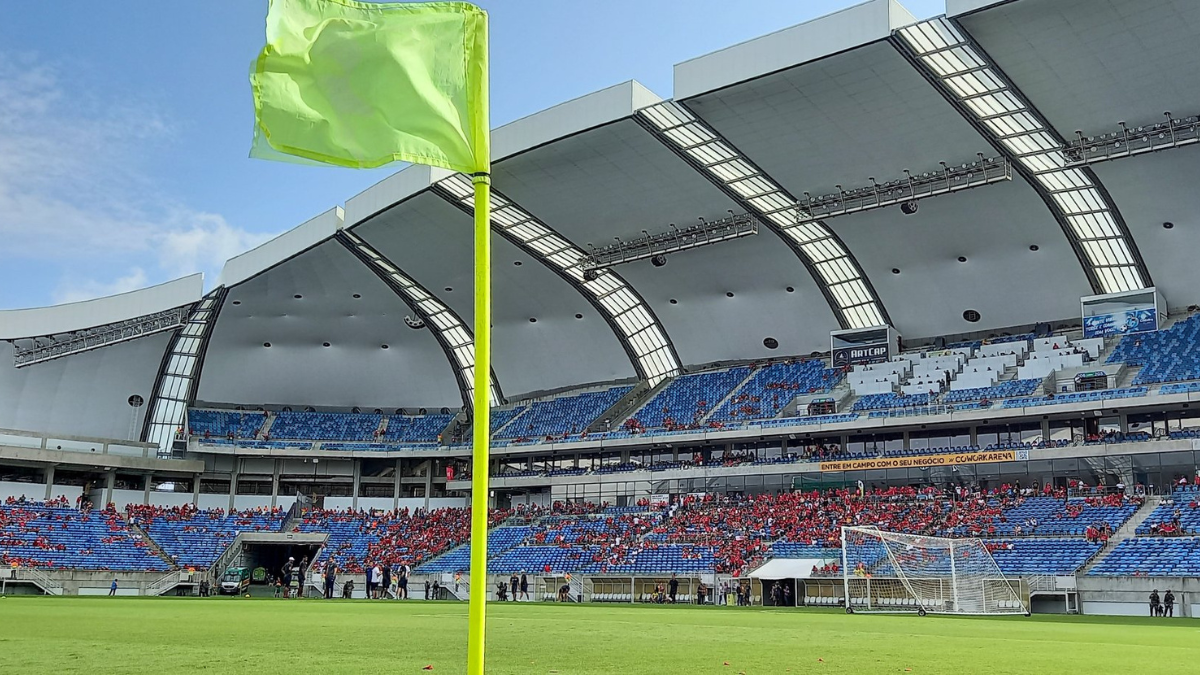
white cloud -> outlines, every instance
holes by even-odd
[[[34,261],[59,278],[54,301],[78,300],[134,288],[201,271],[211,286],[223,261],[266,240],[270,235],[253,233],[227,222],[222,216],[186,207],[164,192],[144,169],[152,152],[172,142],[173,127],[153,107],[123,100],[103,100],[65,85],[52,68],[29,58],[19,58],[0,52],[0,243],[0,269],[5,258]],[[42,304],[36,298],[25,304]]]
[[[145,272],[140,268],[134,268],[125,275],[107,283],[91,279],[73,279],[69,277],[63,279],[55,290],[53,296],[53,302],[57,304],[75,302],[132,291],[149,285],[149,280]]]

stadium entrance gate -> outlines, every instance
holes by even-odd
[[[308,558],[310,564],[317,559],[328,537],[326,533],[286,533],[264,532],[241,532],[210,570],[214,579],[219,580],[227,568],[264,569],[270,575],[278,577],[289,557],[294,558],[294,564],[299,565],[304,558]],[[300,582],[307,583],[307,579]]]

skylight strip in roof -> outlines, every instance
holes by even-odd
[[[493,190],[493,201],[499,203],[510,214],[519,214],[520,225],[503,227],[492,214],[492,227],[507,236],[524,251],[562,274],[593,299],[595,305],[617,330],[622,341],[629,349],[639,376],[656,384],[665,376],[676,374],[681,368],[678,359],[665,333],[642,298],[613,270],[603,270],[595,280],[587,281],[581,266],[587,254],[498,191]],[[624,311],[626,302],[641,308],[655,323],[660,341],[647,350],[634,347],[628,327],[618,322],[616,312]],[[473,199],[469,202],[465,195],[474,194],[469,178],[462,174],[454,174],[436,184],[452,196],[460,196],[457,203],[466,210],[473,210]],[[668,351],[669,367],[664,370],[655,362],[662,359],[661,353],[651,356],[651,352],[664,348]],[[682,131],[689,123],[671,125],[673,130]],[[668,118],[662,117],[663,124],[670,124]]]
[[[861,269],[829,229],[819,221],[806,221],[803,225],[804,229],[791,234],[788,229],[802,227],[797,218],[800,208],[795,199],[781,186],[760,170],[714,130],[677,102],[665,101],[638,111],[639,115],[659,137],[676,151],[686,156],[704,173],[727,190],[733,192],[744,205],[776,230],[801,244],[813,240],[813,229],[821,231],[822,236],[837,253],[853,271],[853,278],[863,280]],[[699,148],[691,148],[674,133],[675,126],[684,126],[683,119],[705,132],[699,136],[717,139],[716,143],[704,144],[705,148],[719,148],[741,159],[741,165],[729,165],[722,162],[714,163],[715,157],[703,157],[698,155]],[[846,328],[862,328],[880,324],[861,324],[862,318],[854,313],[841,312],[843,304],[836,302],[829,293],[829,284],[824,274],[817,269],[817,264],[830,258],[815,259],[801,246],[793,246],[798,255],[802,256],[817,282],[821,284],[840,323]],[[883,313],[878,306],[878,300],[868,293],[870,302],[874,304],[873,316],[882,317]],[[744,167],[744,171],[723,170],[733,166]],[[779,215],[789,209],[793,212],[789,218]],[[864,281],[860,283],[864,291],[870,287]]]
[[[945,17],[939,17],[897,30],[899,40],[929,77],[941,83],[945,92],[956,101],[960,109],[973,116],[992,137],[1049,196],[1048,202],[1057,211],[1056,216],[1074,236],[1078,249],[1083,251],[1084,265],[1098,292],[1110,293],[1147,287],[1149,275],[1141,264],[1136,264],[1128,234],[1122,232],[1114,215],[1115,210],[1087,172],[1066,169],[1065,144],[1031,110],[1031,106],[1019,96],[982,50]],[[1112,242],[1090,245],[1079,234],[1102,225],[1113,232]],[[1100,267],[1124,260],[1135,266],[1132,272],[1124,268],[1121,274],[1100,273]],[[1084,213],[1094,215],[1095,219],[1075,221],[1072,216]]]

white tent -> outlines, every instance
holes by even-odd
[[[788,559],[776,558],[769,561],[749,573],[748,577],[760,579],[804,579],[812,577],[812,568],[815,566],[819,568],[831,562],[838,562],[833,558],[807,559]]]

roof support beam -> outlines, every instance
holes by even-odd
[[[862,268],[838,236],[823,222],[812,217],[789,192],[687,107],[677,101],[665,101],[639,110],[633,116],[648,132],[747,211],[753,214],[790,247],[816,282],[842,328],[867,328],[873,325],[891,325],[892,321]]]
[[[1151,276],[1117,207],[1095,173],[1086,166],[1072,166],[1067,144],[961,25],[951,18],[939,17],[894,31],[889,41],[995,149],[1009,159],[1017,172],[1038,192],[1068,238],[1095,293],[1104,294],[1151,287]]]
[[[493,230],[527,254],[541,262],[582,294],[607,321],[629,357],[639,378],[649,381],[653,385],[682,371],[680,359],[664,328],[643,297],[614,270],[587,270],[588,254],[493,187],[491,225]],[[455,174],[433,185],[433,192],[469,215],[474,213],[473,190],[470,179],[461,174]]]
[[[860,265],[837,235],[823,222],[804,210],[797,199],[710,126],[683,104],[675,101],[665,101],[636,111],[635,119],[657,139],[746,210],[757,217],[787,244],[804,265],[822,292],[843,329],[891,325],[890,317]]]
[[[475,356],[473,331],[452,309],[362,238],[346,230],[340,230],[335,236],[336,240],[354,255],[391,289],[406,304],[431,332],[445,353],[454,372],[465,409],[471,411],[473,403]],[[491,384],[490,399],[493,407],[501,405],[504,397],[493,369],[490,380]]]
[[[212,332],[227,293],[227,288],[221,286],[206,295],[190,309],[186,321],[173,333],[156,376],[153,391],[143,423],[141,438],[144,442],[158,443],[160,456],[170,454],[176,430],[185,424],[186,409],[194,403],[204,360]]]

